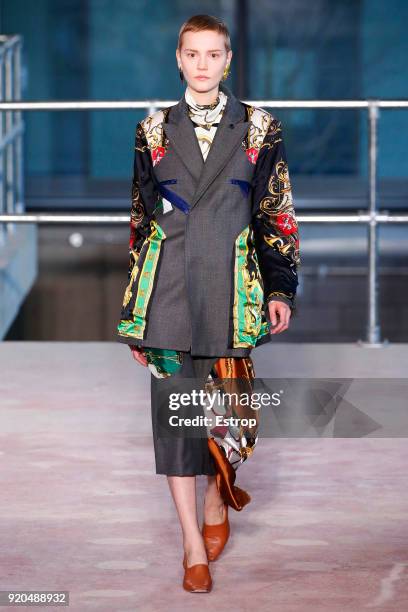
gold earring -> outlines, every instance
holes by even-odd
[[[222,79],[224,81],[226,80],[229,74],[229,65],[227,65],[224,71]]]

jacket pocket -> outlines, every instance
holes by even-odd
[[[158,189],[161,196],[163,200],[163,198],[172,205],[179,209],[185,214],[189,214],[190,210],[190,204],[174,191],[167,186],[181,183],[177,178],[170,179],[163,180],[158,183]],[[158,205],[163,207],[163,201]]]
[[[162,243],[166,236],[163,230],[156,220],[151,220],[150,224],[151,232],[142,245],[139,255],[136,261],[127,287],[125,293],[120,321],[117,330],[120,336],[138,339],[144,339],[149,304],[156,277],[157,270],[162,247]]]
[[[264,295],[262,278],[260,272],[257,255],[255,248],[253,229],[250,223],[240,233],[235,240],[234,251],[233,310],[233,337],[232,344],[233,348],[256,346],[259,339],[270,331],[270,325],[265,316],[264,305]]]

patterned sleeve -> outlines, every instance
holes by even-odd
[[[131,189],[130,227],[129,250],[129,261],[127,277],[127,285],[124,296],[120,319],[121,321],[129,318],[128,306],[135,274],[137,270],[137,263],[144,241],[150,233],[150,221],[153,216],[148,213],[158,196],[152,171],[153,164],[145,132],[139,121],[136,128],[134,146],[133,175]],[[119,341],[137,345],[135,340],[131,343],[130,339],[118,337]]]
[[[134,151],[133,176],[131,191],[130,232],[129,248],[130,260],[128,275],[128,280],[130,278],[134,263],[136,262],[142,245],[144,240],[149,234],[150,219],[148,212],[147,202],[154,202],[157,198],[157,191],[155,187],[152,170],[152,161],[145,133],[141,123],[138,123],[136,129]]]
[[[264,285],[265,303],[274,300],[281,301],[289,305],[295,311],[295,298],[298,281],[297,270],[300,265],[298,228],[295,215],[285,147],[282,135],[282,123],[273,117],[263,141],[257,158],[253,180],[252,205],[252,223],[254,231],[256,249],[262,278]]]

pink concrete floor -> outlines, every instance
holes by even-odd
[[[70,610],[108,612],[204,610],[263,610],[282,612],[408,611],[408,445],[406,439],[329,439],[261,439],[253,456],[240,469],[237,483],[250,492],[253,501],[240,513],[230,510],[231,537],[221,558],[210,565],[214,586],[210,594],[191,594],[181,589],[183,574],[181,533],[165,477],[155,474],[149,410],[149,378],[146,370],[135,363],[123,346],[110,343],[0,343],[0,388],[1,418],[0,447],[0,590],[69,590]],[[205,476],[197,478],[201,521]],[[296,347],[285,345],[289,357]]]

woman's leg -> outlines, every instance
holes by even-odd
[[[202,437],[189,437],[187,432],[184,436],[172,436],[167,425],[170,412],[168,409],[169,393],[186,392],[197,386],[193,384],[199,380],[204,384],[213,364],[217,358],[192,358],[189,353],[183,353],[183,366],[176,374],[167,379],[157,379],[151,376],[153,438],[155,448],[156,474],[166,474],[169,486],[176,508],[182,529],[184,550],[187,556],[187,566],[199,563],[208,563],[207,556],[197,516],[196,475],[203,474],[210,477],[215,474],[215,468],[207,446],[206,427],[202,427]],[[189,408],[189,416],[203,414],[202,405]],[[193,382],[184,381],[179,378],[190,378]],[[178,410],[171,413],[176,415]]]
[[[208,476],[207,479],[208,482],[204,500],[204,522],[208,525],[218,524],[224,522],[225,516],[225,511],[224,502],[218,491],[216,483],[216,476]]]
[[[186,476],[182,477],[176,476],[168,476],[167,478],[170,490],[178,513],[183,535],[183,546],[187,556],[187,565],[189,566],[200,563],[208,563],[207,555],[202,535],[198,524],[197,509],[196,486],[196,476]]]

